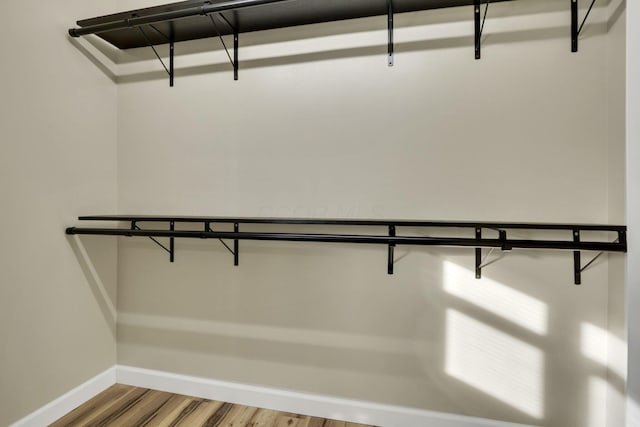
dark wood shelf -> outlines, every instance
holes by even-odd
[[[211,14],[217,22],[218,31],[223,35],[234,34],[234,29],[241,33],[310,24],[387,15],[389,6],[388,0],[290,0],[264,4],[250,7],[232,8],[223,12]],[[126,49],[144,46],[168,43],[171,38],[176,42],[219,36],[209,16],[198,14],[191,16],[159,21],[153,24],[154,29],[146,30],[147,40],[136,27],[112,30],[95,33],[100,37],[120,49]],[[227,0],[216,0],[210,1],[191,0],[154,7],[134,10],[93,18],[80,20],[76,22],[81,29],[98,25],[122,22],[132,18],[141,18],[192,10],[199,7],[231,3]],[[398,13],[474,5],[474,0],[393,0],[393,12]],[[473,17],[473,8],[468,15]],[[509,0],[489,0],[492,2]]]

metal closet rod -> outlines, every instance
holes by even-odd
[[[230,0],[225,2],[214,4],[206,4],[201,6],[191,7],[180,10],[166,12],[145,16],[127,18],[101,24],[90,25],[85,27],[75,28],[69,29],[69,35],[73,37],[79,37],[85,35],[120,30],[138,26],[158,23],[196,16],[209,14],[258,6],[266,4],[284,2],[293,0]]]

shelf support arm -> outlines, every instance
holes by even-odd
[[[475,59],[477,60],[481,59],[481,40],[483,32],[487,14],[489,5],[489,0],[487,0],[485,8],[484,14],[481,21],[481,0],[474,0],[474,13],[475,35]]]
[[[234,70],[234,80],[238,80],[238,32],[229,22],[223,15],[221,15],[225,21],[229,24],[234,31],[234,58],[232,58],[225,42],[217,25],[213,16],[211,15],[207,15],[210,19],[219,38],[230,62]]]
[[[475,250],[475,279],[481,279],[482,261],[482,249],[478,246]],[[475,234],[476,240],[480,241],[482,238],[482,228],[476,226],[475,230]]]
[[[487,261],[496,248],[497,247],[491,247],[486,255],[482,258],[482,248],[478,246],[475,250],[475,275],[476,279],[482,279],[482,269],[497,261],[503,257],[505,252],[512,250],[512,245],[508,241],[506,231],[498,229],[493,229],[499,233],[499,241],[502,243],[500,248],[503,253],[504,254],[491,261]],[[475,237],[478,242],[482,242],[482,227],[475,227]]]
[[[394,65],[394,15],[393,0],[389,0],[388,3],[388,62],[388,66],[391,67]]]
[[[170,262],[174,262],[174,249],[173,242],[174,238],[170,238],[170,248],[168,248],[152,236],[146,236],[157,245],[170,254]],[[135,230],[144,231],[135,223],[137,222],[133,221],[131,223],[131,230]],[[170,231],[174,231],[173,227]]]
[[[173,40],[170,40],[170,48],[169,52],[170,56],[170,67],[168,68],[158,53],[155,47],[145,32],[142,27],[138,27],[138,28],[149,46],[153,51],[155,55],[162,65],[165,70],[169,76],[170,83],[170,87],[173,87],[174,75],[174,44]],[[152,26],[155,30],[159,32],[156,28]]]
[[[571,0],[571,15],[572,19],[571,28],[571,41],[572,45],[571,50],[573,53],[578,52],[578,42],[579,36],[594,6],[596,0],[592,0],[592,1],[584,18],[578,27],[578,0]]]
[[[392,243],[388,245],[388,274],[393,276],[394,272],[394,250],[396,245]],[[395,237],[396,235],[396,228],[394,225],[390,225],[389,228],[389,236],[391,237]]]
[[[580,272],[584,272],[585,271],[599,259],[605,252],[601,251],[596,255],[588,262],[582,267],[580,268]],[[619,238],[612,242],[615,243],[619,243],[621,242],[620,238]]]
[[[581,285],[581,274],[582,270],[581,265],[581,251],[574,251],[574,285]],[[579,244],[580,240],[580,230],[573,230],[573,241]]]
[[[235,254],[234,250],[229,247],[229,245],[220,238],[218,240],[231,254],[235,256]],[[211,222],[205,222],[205,224],[204,231],[207,232],[213,233],[215,231],[211,228],[210,223]]]
[[[234,239],[234,266],[238,266],[239,264],[239,241],[236,237],[236,239]],[[239,223],[235,222],[237,223],[234,223],[234,233],[239,233]]]

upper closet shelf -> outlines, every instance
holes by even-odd
[[[135,10],[77,21],[78,28],[68,30],[73,37],[94,33],[120,49],[125,49],[146,46],[150,44],[163,44],[172,40],[176,42],[204,38],[233,34],[310,24],[376,16],[383,16],[389,13],[390,5],[393,13],[400,13],[460,6],[480,5],[480,0],[386,0],[214,0],[208,1],[191,0],[160,6]],[[155,27],[145,36],[135,27],[151,25]],[[212,14],[218,21],[217,31],[210,18]],[[487,0],[482,0],[482,4],[486,4]],[[507,0],[490,0],[494,2]]]
[[[474,47],[476,60],[481,58],[481,41],[489,3],[511,0],[207,0],[189,0],[181,2],[130,11],[77,21],[78,27],[69,29],[69,34],[73,37],[94,34],[120,49],[150,46],[168,74],[171,87],[174,79],[174,42],[214,37],[219,37],[234,69],[234,79],[238,80],[238,36],[242,33],[311,24],[385,15],[388,27],[388,65],[392,66],[394,61],[394,14],[399,13],[463,6],[471,6],[474,20]],[[571,50],[576,53],[580,33],[596,1],[592,0],[583,20],[579,22],[579,0],[569,0],[571,13]],[[168,67],[153,46],[170,43]],[[223,40],[224,35],[233,35],[234,47],[233,58]]]

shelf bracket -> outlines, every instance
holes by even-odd
[[[175,239],[174,237],[170,237],[170,262],[174,263],[175,243]],[[175,231],[175,223],[174,221],[170,221],[170,230],[171,232]]]
[[[388,274],[393,276],[394,272],[394,250],[396,245],[392,243],[390,243],[388,247]],[[396,235],[396,228],[394,225],[390,225],[389,228],[389,236],[391,237],[395,237]]]
[[[582,270],[581,265],[581,251],[574,251],[574,285],[581,285],[581,274]],[[580,230],[573,230],[573,241],[579,244],[580,240]]]
[[[483,17],[481,18],[481,0],[474,0],[474,13],[475,35],[474,39],[475,41],[475,59],[477,60],[481,59],[481,40],[488,10],[489,4],[489,0],[487,0]]]
[[[478,246],[475,250],[475,279],[481,279],[482,259],[482,249]],[[482,228],[476,226],[475,230],[475,234],[476,240],[480,241],[482,238]]]
[[[239,264],[239,241],[236,237],[236,239],[234,239],[234,266],[238,266]],[[239,223],[234,223],[234,233],[239,233]]]
[[[222,35],[212,15],[207,15],[210,19],[228,57],[229,61],[233,68],[234,72],[234,80],[237,81],[238,79],[238,30],[221,14],[219,14],[229,26],[233,29],[234,33],[234,57],[232,58]]]
[[[225,242],[220,238],[219,237],[219,242],[235,257],[235,253],[233,249]],[[205,222],[204,231],[207,232],[214,233],[214,229],[210,226],[210,222]]]
[[[572,18],[571,27],[571,52],[578,52],[578,44],[579,36],[592,10],[596,0],[592,0],[592,1],[584,18],[580,25],[578,27],[578,0],[571,0],[571,20]]]
[[[146,236],[157,245],[170,254],[170,262],[174,262],[174,238],[170,238],[170,247],[168,248],[152,236]],[[131,230],[137,230],[144,231],[137,225],[136,221],[131,221]],[[174,226],[172,222],[169,230],[174,231]]]
[[[482,248],[478,247],[475,250],[475,275],[476,279],[482,279],[482,269],[497,261],[502,258],[502,255],[491,261],[487,261],[488,259],[496,248],[495,247],[491,247],[486,255],[482,258]],[[499,239],[502,243],[500,249],[504,252],[512,250],[512,246],[508,241],[506,231],[498,229],[494,229],[499,233]],[[475,237],[477,241],[482,242],[482,227],[476,227],[475,232]]]
[[[162,35],[168,40],[170,45],[169,50],[170,62],[169,69],[166,65],[158,53],[155,47],[147,35],[142,27],[138,27],[138,28],[146,41],[148,45],[153,51],[155,55],[162,65],[165,70],[169,76],[170,87],[173,87],[174,83],[174,40],[170,39],[156,28],[155,26],[151,25],[154,30]]]
[[[393,0],[389,0],[388,3],[388,14],[387,12],[388,18],[388,66],[391,67],[394,65],[394,15]]]
[[[596,255],[588,262],[583,266],[578,269],[581,273],[585,271],[599,259],[605,252],[601,251]],[[620,243],[621,239],[619,238],[615,240],[611,243]],[[620,234],[622,233],[624,232],[620,232]]]

